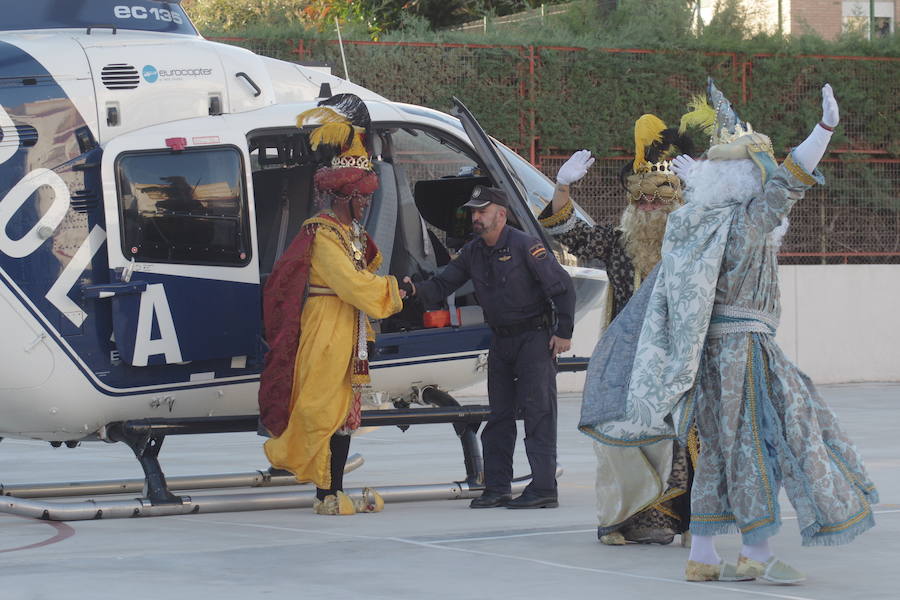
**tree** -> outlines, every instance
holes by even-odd
[[[426,19],[432,31],[449,27],[487,15],[504,15],[529,9],[545,4],[556,4],[561,0],[444,0],[183,0],[183,6],[198,27],[223,31],[255,25],[296,25],[311,26],[321,30],[331,27],[336,17],[339,22],[364,25],[374,39],[386,32],[401,29],[409,15]]]

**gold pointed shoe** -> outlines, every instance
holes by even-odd
[[[725,582],[748,581],[754,579],[754,577],[739,574],[735,565],[722,560],[718,565],[714,565],[691,560],[688,560],[685,572],[685,578],[687,581],[698,582],[720,581]]]
[[[802,573],[794,568],[773,556],[765,563],[751,559],[742,555],[738,558],[737,569],[737,574],[750,576],[764,580],[771,583],[785,585],[799,583],[805,580],[806,576]]]
[[[335,495],[328,495],[323,500],[315,499],[313,506],[314,514],[325,515],[351,515],[357,513],[353,500],[342,491],[338,491]]]
[[[362,490],[362,496],[354,500],[356,512],[363,513],[368,513],[381,512],[384,507],[384,502],[383,498],[375,489],[367,487]]]
[[[622,533],[626,541],[641,544],[653,544],[668,545],[674,540],[675,530],[667,527],[637,527],[623,529]]]
[[[603,535],[599,537],[600,542],[605,545],[612,545],[617,546],[626,544],[626,540],[622,533],[618,531],[613,531],[613,532]]]

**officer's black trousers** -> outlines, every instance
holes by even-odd
[[[533,478],[527,490],[540,496],[553,496],[557,494],[556,477],[557,407],[555,362],[549,348],[550,332],[545,329],[530,331],[509,337],[495,335],[491,345],[488,362],[488,389],[491,412],[481,436],[484,456],[486,490],[504,494],[510,493],[513,470],[513,453],[517,434],[516,413],[524,414],[525,447]]]

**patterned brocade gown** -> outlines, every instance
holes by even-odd
[[[700,536],[740,531],[746,544],[757,544],[776,532],[780,524],[778,493],[782,484],[797,513],[803,545],[832,545],[846,542],[874,524],[869,504],[877,502],[877,494],[858,453],[811,382],[783,353],[773,339],[781,311],[778,282],[777,245],[770,235],[815,179],[789,160],[775,177],[777,185],[765,188],[768,192],[734,211],[717,283],[712,315],[693,390],[687,394],[687,410],[698,425],[701,447],[691,495],[691,532]]]

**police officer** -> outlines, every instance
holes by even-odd
[[[575,296],[571,279],[540,240],[507,225],[508,200],[505,193],[497,188],[476,186],[465,206],[470,208],[473,230],[479,237],[467,243],[442,272],[425,282],[413,283],[408,276],[404,279],[408,292],[420,298],[426,305],[437,304],[469,280],[473,281],[477,297],[494,334],[488,360],[488,389],[491,412],[481,436],[484,454],[485,474],[485,492],[469,504],[473,508],[541,508],[558,506],[556,470],[557,409],[555,355],[569,349],[573,328]],[[532,480],[521,496],[511,499],[517,408],[524,414],[526,451],[532,472]]]

